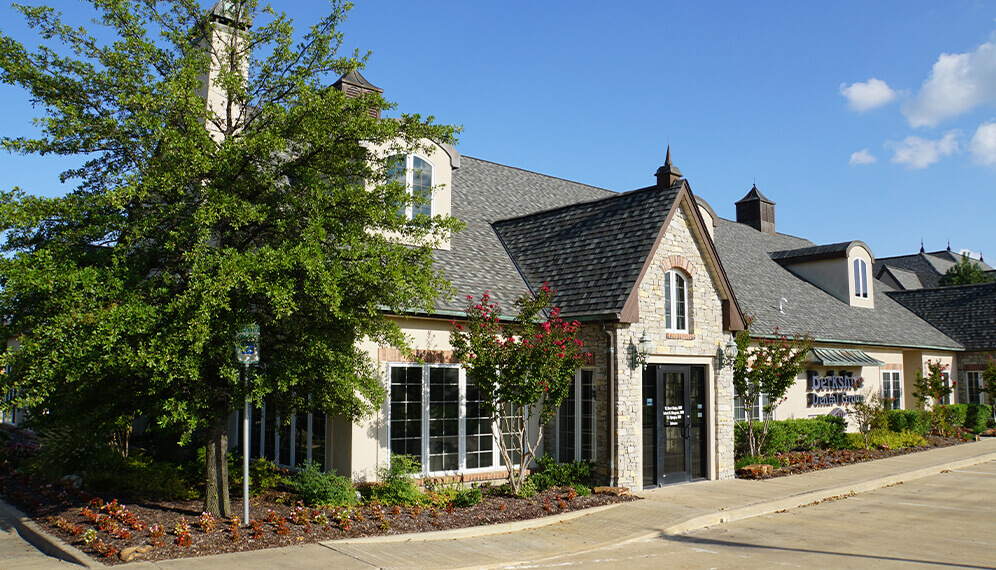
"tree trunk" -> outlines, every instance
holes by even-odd
[[[228,413],[227,408],[219,411],[211,422],[208,428],[206,448],[206,491],[204,511],[218,516],[227,518],[231,516],[231,508],[229,495],[227,455],[228,445],[227,437],[228,425]]]

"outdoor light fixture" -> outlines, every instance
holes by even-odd
[[[247,326],[235,336],[235,350],[237,361],[242,367],[240,371],[243,377],[243,382],[246,391],[243,416],[243,493],[244,511],[243,524],[248,524],[249,520],[249,420],[250,408],[247,370],[248,366],[258,364],[259,360],[259,344],[260,330],[258,325],[254,323]]]
[[[638,344],[633,347],[633,357],[632,368],[636,368],[647,363],[647,358],[651,352],[653,347],[653,343],[645,329],[642,335],[638,342]]]
[[[733,340],[729,340],[721,349],[720,368],[727,367],[727,366],[732,367],[734,361],[738,354],[738,348],[736,344]]]

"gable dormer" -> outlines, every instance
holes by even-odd
[[[772,259],[794,274],[851,306],[869,308],[874,308],[874,280],[871,270],[874,258],[869,247],[861,241],[852,241],[828,245],[822,245],[792,250],[778,251],[769,254]]]

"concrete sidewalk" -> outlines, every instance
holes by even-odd
[[[762,515],[854,493],[863,492],[996,459],[996,438],[983,441],[788,477],[756,481],[734,479],[686,484],[637,493],[645,499],[572,515],[513,524],[419,534],[336,541],[276,549],[130,565],[163,568],[201,568],[214,570],[224,567],[255,568],[291,567],[382,568],[429,568],[498,567],[553,560],[561,556],[658,536],[678,534],[720,523]]]

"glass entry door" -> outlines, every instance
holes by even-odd
[[[644,486],[650,487],[689,481],[707,476],[707,430],[705,368],[700,366],[672,366],[650,365],[645,369],[643,381],[643,440]]]

